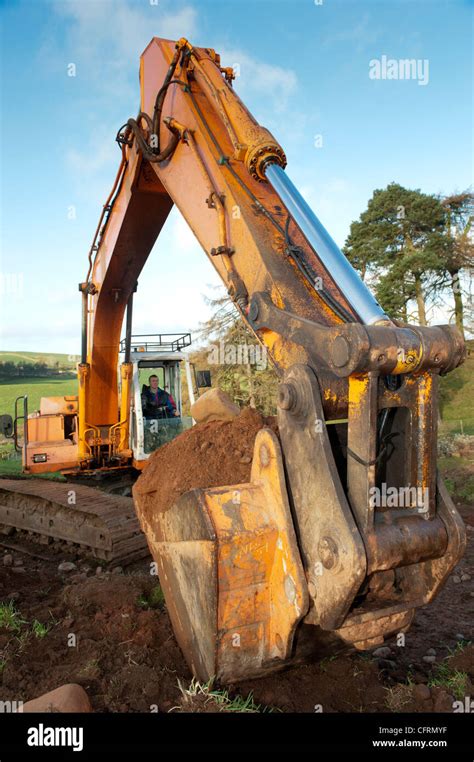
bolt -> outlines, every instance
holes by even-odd
[[[331,537],[324,537],[319,541],[318,549],[322,564],[327,569],[331,569],[336,565],[338,558],[338,552],[337,545]]]
[[[344,336],[340,335],[335,338],[332,346],[331,353],[332,357],[332,361],[335,367],[341,367],[345,366],[348,362],[350,358],[350,348],[349,344],[347,340]]]
[[[282,383],[279,388],[278,405],[281,409],[289,411],[295,407],[296,403],[296,391],[293,385],[291,384]]]

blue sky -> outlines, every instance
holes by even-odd
[[[254,116],[277,136],[288,156],[288,172],[337,242],[343,245],[351,223],[364,210],[373,190],[393,181],[431,193],[449,193],[472,184],[472,0],[324,0],[320,5],[311,0],[150,0],[36,0],[32,2],[0,1],[2,26],[1,83],[2,134],[1,237],[2,348],[77,353],[80,345],[80,297],[76,285],[85,278],[87,253],[100,211],[119,166],[119,151],[114,141],[117,128],[138,111],[138,57],[154,35],[174,39],[186,35],[194,45],[216,48],[224,65],[239,66],[235,87]],[[141,276],[135,307],[134,332],[191,330],[208,315],[203,296],[219,280],[178,212],[174,211]],[[413,58],[429,61],[429,82],[424,86],[415,81],[370,80],[369,62],[384,55],[394,59]],[[76,65],[76,77],[66,75],[69,63]]]

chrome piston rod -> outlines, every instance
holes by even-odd
[[[358,274],[341,251],[282,168],[276,164],[268,164],[263,171],[267,179],[277,193],[293,219],[341,291],[348,302],[353,308],[363,324],[369,325],[388,318]]]

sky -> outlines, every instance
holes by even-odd
[[[205,0],[0,0],[1,48],[0,327],[1,349],[79,353],[81,298],[77,288],[87,272],[87,255],[98,218],[115,176],[121,154],[114,140],[118,127],[137,112],[139,100],[138,68],[140,54],[153,36],[175,39],[185,36],[197,47],[211,47],[221,54],[222,65],[234,67],[238,75],[233,85],[249,109],[278,139],[288,156],[288,174],[339,245],[343,246],[351,224],[363,212],[374,190],[393,181],[428,193],[447,194],[472,185],[472,0]],[[195,330],[209,314],[204,295],[211,295],[220,281],[180,214],[174,209],[142,272],[134,305],[134,333]],[[416,79],[373,78],[382,58],[419,60]],[[444,314],[431,313],[434,322],[445,322]]]

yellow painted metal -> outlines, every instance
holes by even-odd
[[[78,457],[80,462],[88,458],[90,450],[86,440],[86,432],[88,428],[86,421],[86,402],[88,381],[90,372],[90,365],[87,363],[80,363],[78,366],[78,380],[79,384],[78,403]]]
[[[130,413],[130,399],[133,371],[132,363],[124,363],[121,364],[121,390],[120,413],[120,419],[119,452],[129,449]]]
[[[155,560],[176,636],[194,674],[206,681],[213,677],[227,682],[265,673],[283,666],[290,659],[296,626],[306,613],[309,603],[306,581],[298,548],[286,492],[282,457],[278,437],[269,429],[264,428],[256,435],[250,483],[189,492],[168,509],[156,504],[156,493],[137,483],[133,489],[137,514]]]
[[[218,645],[217,660],[219,677],[232,680],[240,670],[241,653],[253,658],[255,671],[260,671],[265,663],[289,660],[295,626],[307,611],[308,605],[307,587],[286,495],[280,446],[275,434],[270,429],[262,429],[257,436],[255,442],[250,485],[237,485],[231,488],[218,488],[205,491],[204,495],[207,508],[217,536],[218,603],[217,614]]]

